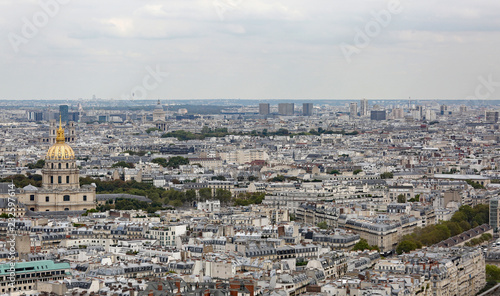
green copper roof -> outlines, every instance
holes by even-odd
[[[18,274],[36,272],[40,272],[65,269],[70,269],[70,264],[65,262],[61,263],[56,263],[51,260],[42,260],[44,261],[20,262],[15,264],[15,273]],[[0,264],[0,275],[9,275],[11,271],[10,269],[11,267],[10,263],[5,264]]]

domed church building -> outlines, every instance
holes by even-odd
[[[74,151],[65,141],[64,128],[63,130],[60,118],[60,125],[57,131],[56,143],[51,146],[47,152],[45,159],[45,165],[42,171],[42,187],[38,188],[30,185],[23,188],[19,197],[19,201],[26,205],[27,209],[35,212],[56,211],[81,211],[95,208],[95,204],[96,196],[95,187],[91,185],[86,185],[80,186],[79,181],[79,170],[76,164]]]

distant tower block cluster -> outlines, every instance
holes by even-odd
[[[287,116],[291,116],[295,115],[295,104],[293,103],[279,103],[278,106],[278,115]],[[275,114],[277,113],[271,113],[270,104],[268,103],[259,103],[259,115],[268,116],[266,115]],[[303,103],[302,108],[302,115],[305,116],[312,116],[313,114],[313,110],[314,106],[313,103]]]

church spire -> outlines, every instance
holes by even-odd
[[[64,129],[62,127],[62,119],[60,114],[60,119],[59,130],[58,128],[57,133],[56,142],[59,143],[64,143],[65,141]]]

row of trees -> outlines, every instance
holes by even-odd
[[[459,234],[470,229],[489,222],[489,205],[480,204],[473,208],[467,205],[461,206],[459,210],[453,215],[450,221],[441,221],[435,225],[430,225],[423,228],[419,228],[411,234],[404,236],[402,241],[398,245],[396,249],[397,253],[400,254],[420,248],[423,246],[430,246],[448,238]]]
[[[206,126],[205,126],[200,133],[194,133],[187,131],[181,130],[169,132],[162,135],[163,138],[172,137],[176,137],[179,141],[194,140],[202,140],[208,137],[224,137],[228,135],[238,135],[261,136],[265,137],[270,136],[290,136],[292,137],[298,135],[310,135],[333,134],[356,135],[360,132],[357,131],[347,132],[344,130],[332,131],[334,130],[326,130],[319,128],[316,130],[312,129],[308,132],[294,133],[290,133],[288,129],[281,128],[274,132],[270,132],[266,129],[259,131],[254,130],[249,133],[237,132],[230,132],[225,128],[218,128],[212,129]]]
[[[37,174],[33,174],[27,173],[27,175],[19,174],[10,176],[0,179],[0,182],[13,182],[16,187],[18,188],[22,188],[28,185],[32,185],[36,187],[41,187],[42,185],[42,175]]]
[[[166,158],[156,158],[151,161],[154,163],[156,163],[162,166],[162,167],[177,168],[182,165],[188,165],[189,163],[189,159],[181,156],[174,156],[176,157],[172,157],[167,160]]]
[[[236,198],[233,201],[236,206],[247,206],[251,204],[261,204],[265,197],[265,193],[259,193],[255,192],[257,193],[245,193],[240,195]]]
[[[185,165],[189,164],[189,159],[181,156],[176,156],[168,159],[164,158],[154,158],[151,162],[156,163],[163,167],[174,168],[179,168],[180,165]],[[136,166],[132,163],[129,163],[124,161],[120,161],[113,164],[112,168],[120,167],[129,168],[133,168]]]
[[[470,247],[478,245],[484,242],[486,242],[492,239],[494,237],[490,234],[488,233],[484,233],[478,238],[474,238],[469,241],[470,242],[465,243],[466,246],[470,246]]]
[[[162,206],[180,207],[186,203],[190,203],[196,200],[204,201],[211,199],[218,199],[224,204],[234,203],[237,205],[245,205],[257,203],[261,203],[265,196],[262,194],[249,194],[241,195],[234,200],[230,191],[222,189],[217,189],[214,191],[210,188],[203,188],[198,190],[198,193],[194,190],[180,191],[173,189],[167,190],[156,187],[151,184],[134,181],[112,180],[114,181],[103,181],[89,177],[84,178],[80,178],[80,185],[96,183],[96,192],[101,194],[110,193],[120,193],[144,196],[147,197],[153,201],[153,207],[158,209]],[[120,209],[116,207],[120,206],[134,207],[134,209],[145,209],[152,208],[141,203],[131,203],[127,201],[123,201],[114,205],[109,204],[104,210],[111,208]]]
[[[30,169],[34,169],[43,168],[45,164],[45,160],[41,159],[39,160],[35,163],[26,164],[28,165],[26,166]]]
[[[376,245],[369,245],[366,239],[361,238],[359,242],[355,244],[352,250],[352,251],[375,250],[380,251],[379,247]]]

